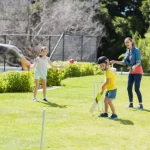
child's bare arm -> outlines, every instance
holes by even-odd
[[[110,64],[116,64],[123,65],[123,61],[118,61],[112,60],[111,59]]]
[[[38,62],[38,57],[37,59],[36,57],[35,62],[33,66],[33,68],[35,68]]]
[[[49,60],[48,62],[51,67],[54,68],[65,68],[61,65],[53,65],[53,63]]]
[[[110,80],[110,78],[107,78],[105,83],[103,85],[101,89],[100,95],[101,94],[102,95],[105,90],[106,89],[108,84],[109,84]]]

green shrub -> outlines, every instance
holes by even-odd
[[[5,88],[4,89],[3,78],[3,74],[0,74],[0,93],[3,93]]]
[[[4,75],[3,74],[3,79],[2,84],[4,88],[3,87],[3,92],[29,92],[33,91],[33,77],[31,73],[29,72],[23,71],[17,72],[19,71],[12,71],[3,73]]]
[[[78,65],[80,69],[80,76],[94,75],[94,71],[93,66],[91,63],[87,63],[83,62],[84,63],[78,63]]]
[[[79,66],[76,64],[69,64],[65,66],[64,74],[64,78],[71,77],[79,77],[81,75]]]
[[[49,70],[48,68],[47,79],[47,86],[60,86],[61,85],[62,73],[63,75],[62,69],[59,70],[55,68],[50,68]]]
[[[7,80],[6,81],[7,76],[6,78],[7,74],[5,73],[1,73],[0,76],[0,93],[2,93],[6,92]]]
[[[93,64],[94,75],[102,74],[102,72],[99,66],[95,64]]]
[[[102,75],[103,73],[100,68],[98,64],[92,63],[93,68],[92,66],[94,74],[95,75]]]
[[[84,76],[93,75],[102,74],[102,72],[99,67],[98,65],[92,63],[86,62],[79,62],[72,64],[71,64],[67,62],[65,63],[64,64],[65,68],[64,70],[64,74],[63,78],[72,77],[77,77]]]
[[[143,57],[142,60],[142,67],[144,72],[148,73],[149,71],[150,64],[148,58]]]
[[[22,71],[13,71],[5,72],[0,74],[0,93],[7,92],[29,92],[33,91],[34,85],[34,73],[32,69],[30,72]],[[61,80],[63,76],[64,72],[65,71],[61,69],[59,70],[55,68],[50,68],[52,69],[48,69],[47,82],[47,86],[57,86],[61,85]],[[40,78],[40,85],[42,85],[42,81]]]
[[[86,62],[79,62],[72,64],[71,64],[67,62],[62,62],[65,67],[63,68],[65,69],[60,69],[52,68],[48,69],[47,78],[47,86],[60,86],[61,84],[61,80],[66,78],[69,77],[77,77],[91,75],[102,74],[102,72],[99,67],[98,65]],[[28,92],[33,91],[34,85],[34,72],[32,69],[30,72],[22,71],[13,71],[2,73],[0,75],[0,93],[5,92]],[[40,78],[40,85],[42,85],[42,81]]]

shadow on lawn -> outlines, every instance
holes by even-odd
[[[132,121],[123,119],[114,119],[114,121],[117,121],[121,123],[121,124],[128,125],[134,125],[134,123]]]
[[[141,110],[143,111],[150,112],[150,110],[146,109]]]
[[[135,111],[141,111],[150,112],[150,110],[146,109],[139,110],[137,109],[132,109]]]
[[[37,101],[40,103],[42,103],[51,107],[56,107],[63,108],[67,108],[67,105],[60,105],[55,103],[49,102],[43,102]]]

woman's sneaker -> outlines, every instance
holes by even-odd
[[[108,118],[111,119],[117,119],[119,117],[115,114],[113,114]]]
[[[137,109],[142,110],[143,109],[143,105],[142,104],[138,104],[140,105],[137,107]]]
[[[127,106],[125,107],[127,108],[133,108],[133,103],[131,103]]]
[[[43,101],[49,102],[47,98],[43,98]]]
[[[108,117],[108,114],[106,113],[102,113],[97,117]]]

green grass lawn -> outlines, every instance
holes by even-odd
[[[64,87],[47,91],[47,96],[51,103],[46,103],[42,101],[42,92],[38,92],[38,102],[32,102],[33,93],[10,93],[0,94],[0,150],[39,150],[40,148],[41,131],[42,121],[42,114],[44,109],[46,110],[45,123],[43,147],[43,150],[138,150],[150,150],[150,93],[150,77],[144,76],[142,81],[141,88],[143,95],[144,110],[126,109],[125,107],[128,103],[128,98],[126,89],[127,79],[127,75],[117,75],[117,83],[118,89],[117,98],[114,102],[119,119],[117,120],[110,120],[106,118],[99,118],[98,115],[102,112],[97,109],[92,116],[89,112],[89,109],[93,101],[94,85],[94,81],[104,81],[102,74],[101,76],[92,76],[66,79],[63,81]],[[138,103],[136,95],[134,93],[134,106],[137,107]]]

